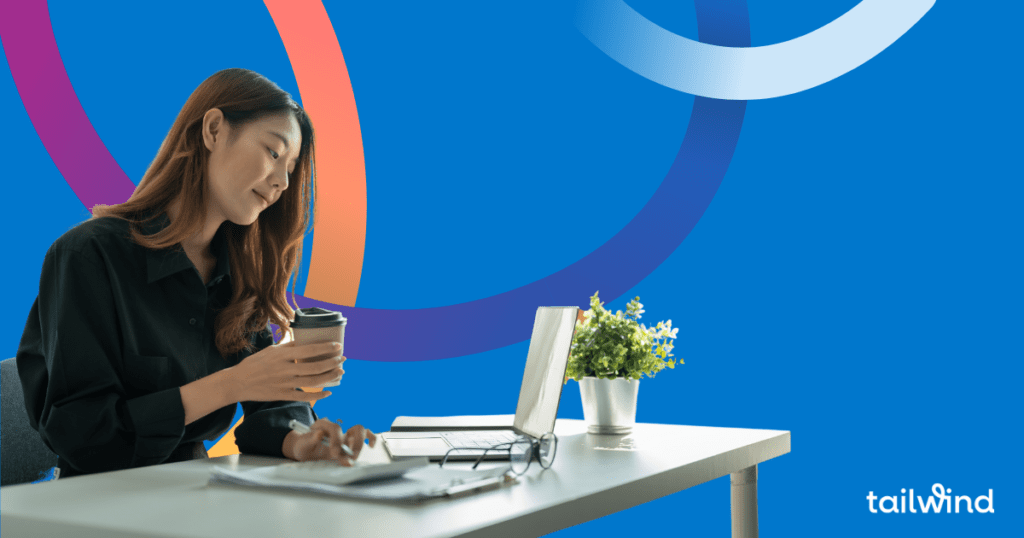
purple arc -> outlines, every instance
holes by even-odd
[[[12,77],[31,121],[49,155],[72,190],[88,210],[97,204],[118,204],[128,199],[134,191],[135,185],[112,156],[93,127],[78,99],[62,62],[53,31],[46,2],[41,0],[27,0],[22,2],[5,2],[0,20],[0,34]]]

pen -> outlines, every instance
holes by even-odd
[[[311,431],[309,427],[302,423],[292,419],[289,423],[290,428],[300,434],[306,434]],[[349,457],[354,457],[353,451],[346,445],[342,442],[341,448]],[[324,437],[321,441],[321,443],[326,446],[330,446],[330,440]]]

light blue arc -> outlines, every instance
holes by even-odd
[[[896,41],[924,16],[934,4],[936,0],[864,0],[836,20],[803,36],[781,43],[757,47],[727,47],[702,43],[677,35],[651,22],[620,0],[582,0],[577,4],[576,25],[583,35],[608,56],[632,71],[656,83],[693,95],[728,100],[757,100],[793,94],[821,85],[862,65]]]

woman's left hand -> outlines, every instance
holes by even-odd
[[[343,433],[339,421],[335,422],[322,418],[311,424],[309,433],[298,435],[293,448],[296,461],[325,460],[333,460],[344,466],[352,466],[352,461],[358,457],[365,440],[369,440],[369,444],[371,448],[375,446],[376,437],[374,433],[360,425],[353,426]],[[343,443],[353,451],[353,457],[349,456],[340,448]],[[330,442],[330,446],[323,445],[321,440],[327,438]]]

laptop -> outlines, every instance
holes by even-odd
[[[521,435],[535,440],[554,429],[565,373],[579,309],[575,307],[539,307],[536,314],[526,364],[516,411],[511,425],[499,426],[503,416],[453,417],[425,417],[421,419],[407,419],[409,430],[423,430],[414,424],[418,420],[435,428],[427,431],[396,431],[399,417],[391,431],[379,434],[391,458],[427,457],[432,461],[440,461],[451,448],[470,448],[450,454],[449,461],[476,459],[486,448],[512,440]],[[509,451],[489,451],[484,459],[491,460],[508,460]]]

